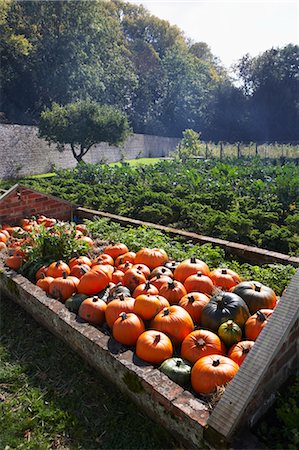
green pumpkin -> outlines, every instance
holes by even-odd
[[[240,341],[242,337],[242,331],[240,327],[234,322],[231,320],[228,321],[221,324],[218,330],[218,335],[225,345],[229,348]]]
[[[88,295],[82,294],[75,294],[65,301],[65,305],[68,310],[73,313],[78,314],[78,312],[82,302],[87,298],[88,298]]]
[[[170,358],[164,361],[159,368],[166,375],[172,380],[179,385],[183,387],[187,386],[190,382],[191,374],[191,364],[187,361],[181,358],[176,357]]]
[[[243,299],[239,296],[233,293],[227,292],[220,292],[219,294],[215,295],[203,309],[202,312],[201,322],[201,326],[210,330],[217,333],[218,329],[222,323],[228,320],[232,320],[242,328],[247,320],[250,316],[250,313],[248,307]]]

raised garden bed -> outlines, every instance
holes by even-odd
[[[65,341],[121,390],[127,394],[155,420],[176,435],[190,447],[198,448],[206,445],[218,447],[227,446],[241,427],[254,424],[270,405],[274,398],[274,392],[287,377],[289,372],[296,364],[298,331],[299,289],[299,271],[296,273],[275,309],[268,326],[263,330],[250,353],[218,402],[212,407],[205,400],[175,384],[167,377],[154,367],[139,360],[131,350],[119,344],[104,331],[84,323],[66,309],[62,303],[49,297],[25,278],[1,264],[0,279],[0,290],[23,307],[37,320]],[[95,213],[86,211],[87,217]]]

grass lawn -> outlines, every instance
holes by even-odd
[[[2,297],[0,304],[1,309],[0,368],[0,448],[4,450],[7,446],[11,449],[85,449],[175,449],[175,443],[166,431],[152,422],[138,410],[132,402],[78,356],[65,344],[38,324],[17,305]]]
[[[138,159],[126,160],[124,162],[129,164],[132,166],[140,166],[145,165],[152,164],[165,160],[165,158],[136,158]],[[114,162],[109,164],[109,165],[113,166],[118,165],[116,166],[121,166],[122,163],[120,162]]]

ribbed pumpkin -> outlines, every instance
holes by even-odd
[[[55,278],[62,277],[65,272],[68,275],[70,275],[70,271],[71,271],[68,265],[64,262],[60,260],[51,264],[50,264],[47,270],[46,275]]]
[[[160,364],[168,358],[172,357],[173,353],[173,348],[172,343],[168,336],[164,333],[153,330],[147,330],[140,335],[136,343],[136,355],[141,359],[147,362],[155,365]]]
[[[118,270],[122,271],[124,273],[130,269],[133,268],[133,264],[132,263],[127,261],[126,263],[125,261],[125,263],[118,266],[117,269]]]
[[[191,317],[181,306],[174,305],[167,308],[165,308],[156,315],[150,324],[150,328],[163,332],[169,336],[172,341],[174,345],[180,344],[183,340],[189,333],[193,331],[194,325]]]
[[[38,280],[43,277],[46,276],[47,270],[48,268],[49,267],[44,265],[40,267],[37,271],[35,275],[36,280]]]
[[[109,255],[104,253],[100,255],[99,256],[92,260],[92,266],[104,264],[108,264],[112,266],[114,266],[114,261],[112,257]]]
[[[207,305],[210,299],[209,297],[202,293],[196,292],[190,292],[190,293],[182,297],[178,304],[186,310],[190,315],[194,323],[199,324],[201,320],[202,311],[205,305]]]
[[[150,268],[152,270],[157,267],[159,266],[163,266],[168,260],[168,256],[166,252],[162,249],[158,248],[143,248],[137,252],[135,259],[135,264],[144,264]]]
[[[91,267],[92,263],[92,262],[89,257],[85,256],[79,256],[71,259],[68,264],[71,270],[73,266],[80,264],[85,264]]]
[[[140,270],[131,268],[125,272],[123,279],[123,284],[130,289],[132,293],[136,288],[139,285],[146,282],[146,280],[145,276]]]
[[[187,335],[183,341],[181,347],[181,356],[185,359],[191,362],[192,364],[202,357],[214,354],[225,355],[226,351],[225,347],[218,336],[214,333],[208,330],[200,329],[201,330],[196,330]]]
[[[90,269],[94,272],[99,272],[99,273],[103,272],[106,274],[110,282],[112,279],[112,275],[114,271],[114,267],[108,264],[98,264],[100,265],[95,265]]]
[[[238,284],[241,280],[239,275],[235,272],[229,269],[225,268],[220,268],[213,270],[209,275],[215,286],[219,287],[223,290],[229,290]]]
[[[237,364],[229,358],[221,355],[210,355],[199,359],[192,368],[191,375],[191,381],[192,387],[197,394],[211,394],[216,391],[217,387],[225,385],[233,379],[239,368],[238,364]]]
[[[41,288],[41,289],[47,293],[49,293],[50,286],[52,282],[55,279],[52,277],[48,277],[43,274],[43,276],[42,276],[37,280],[36,285]]]
[[[112,277],[112,282],[116,284],[118,284],[120,281],[121,285],[123,280],[124,275],[124,271],[123,273],[121,270],[117,270],[113,272]]]
[[[134,264],[135,256],[136,258],[136,253],[131,251],[130,252],[126,252],[126,253],[121,255],[116,258],[115,262],[115,266],[117,267],[120,265],[126,263],[124,262],[129,262],[133,264]]]
[[[131,313],[121,312],[119,316],[114,323],[113,326],[112,332],[115,339],[122,344],[129,346],[135,345],[140,335],[145,331],[145,327],[143,322],[141,318],[136,315],[137,314]]]
[[[14,270],[19,270],[22,264],[23,260],[22,256],[14,255],[13,256],[9,256],[9,257],[5,259],[5,265]]]
[[[91,270],[83,275],[80,280],[78,286],[78,292],[91,296],[96,294],[107,287],[110,281],[110,277],[106,272],[99,270],[97,271]]]
[[[254,341],[248,340],[243,340],[245,341],[241,341],[234,345],[229,349],[228,356],[230,358],[234,361],[235,361],[240,367],[247,355],[250,351],[254,345]]]
[[[145,276],[147,280],[149,277],[151,272],[149,268],[149,267],[144,264],[133,264],[132,268],[140,270]]]
[[[78,313],[81,318],[94,325],[102,325],[105,320],[105,313],[107,306],[105,302],[97,296],[93,296],[84,300],[80,305]]]
[[[182,297],[186,295],[187,294],[186,289],[185,289],[183,284],[176,280],[172,280],[171,282],[166,282],[162,284],[159,290],[159,294],[166,298],[169,302],[171,305],[178,304]]]
[[[254,281],[246,281],[238,284],[233,288],[232,292],[240,296],[246,303],[252,315],[258,310],[263,309],[274,309],[276,305],[277,299],[275,292],[269,287],[265,286],[261,283]]]
[[[204,327],[217,333],[220,324],[228,320],[232,320],[236,323],[242,328],[248,318],[249,318],[250,314],[247,306],[243,299],[237,295],[229,292],[220,292],[219,294],[215,295],[203,309],[202,311],[201,324]]]
[[[164,361],[159,368],[160,371],[166,375],[173,381],[180,386],[185,387],[189,385],[190,381],[191,367],[190,363],[182,358],[178,357],[173,357]]]
[[[65,273],[64,272],[62,277],[60,277],[54,278],[49,287],[49,294],[54,298],[59,300],[63,302],[67,299],[73,294],[77,292],[77,289],[79,282],[78,278],[71,276],[69,276]]]
[[[182,283],[184,283],[186,279],[187,278],[192,275],[197,274],[195,273],[200,272],[208,276],[210,272],[208,265],[202,261],[193,257],[190,258],[185,260],[179,264],[176,268],[174,272],[174,278]]]
[[[256,313],[249,317],[250,318],[246,321],[244,331],[245,329],[245,335],[248,340],[250,340],[255,341],[264,327],[267,325],[268,321],[274,311],[271,309],[261,309],[256,312]]]
[[[152,270],[149,277],[150,279],[155,277],[159,274],[162,276],[168,276],[172,278],[173,278],[173,272],[169,269],[164,266],[159,266]]]
[[[110,284],[109,285],[109,296],[108,300],[110,301],[121,296],[130,297],[130,291],[127,287],[123,286],[121,282],[120,282],[115,285],[114,286]]]
[[[217,333],[220,338],[228,348],[237,343],[241,340],[242,336],[242,331],[238,324],[231,320],[228,320],[220,325],[220,326]]]
[[[207,276],[200,272],[197,272],[197,273],[186,278],[184,285],[187,292],[187,293],[192,292],[200,292],[209,295],[211,295],[214,287],[212,280]]]
[[[142,294],[158,295],[159,294],[159,290],[153,285],[148,281],[145,281],[147,282],[141,284],[136,287],[134,291],[132,296],[135,298]]]
[[[141,294],[135,298],[135,304],[134,302],[133,312],[140,316],[144,320],[150,320],[154,318],[163,308],[170,306],[167,300],[163,297],[159,295]]]
[[[117,257],[129,251],[128,247],[125,244],[121,243],[117,243],[112,245],[109,245],[104,248],[104,253],[110,255],[115,261]]]
[[[79,263],[79,264],[72,266],[71,270],[70,275],[73,276],[77,277],[79,279],[86,273],[90,271],[91,269],[89,268],[91,267],[86,264]]]
[[[105,313],[106,319],[106,321],[109,327],[112,328],[115,321],[119,316],[120,312],[133,312],[134,308],[135,299],[131,297],[125,297],[124,295],[120,294],[121,295],[117,298],[108,303],[107,308]]]
[[[150,283],[152,284],[159,290],[161,287],[165,282],[170,282],[170,284],[173,280],[171,277],[158,274],[158,275],[150,279]]]

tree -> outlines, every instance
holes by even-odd
[[[178,145],[176,150],[176,154],[180,160],[181,159],[184,163],[189,157],[196,156],[200,156],[201,152],[200,143],[200,133],[198,133],[191,129],[186,129],[183,133],[183,137]]]
[[[103,142],[107,142],[111,145],[120,145],[128,136],[130,131],[128,121],[126,114],[109,105],[101,105],[95,102],[86,100],[88,101],[79,101],[62,106],[54,103],[51,109],[42,112],[39,125],[39,137],[46,139],[49,143],[70,144],[73,155],[79,164],[93,144]]]

